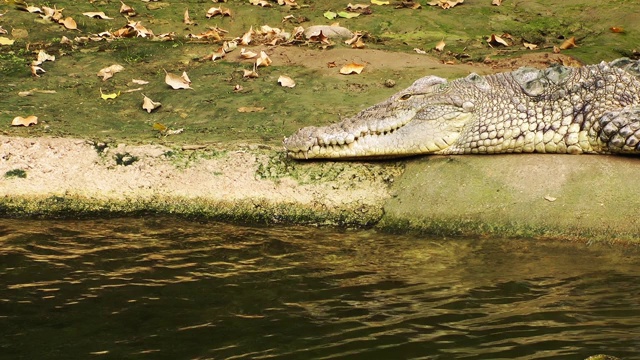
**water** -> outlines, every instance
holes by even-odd
[[[629,359],[640,359],[640,258],[637,250],[540,241],[506,241],[487,239],[434,239],[382,234],[371,231],[344,231],[298,227],[258,228],[215,223],[205,224],[163,218],[74,221],[0,220],[0,359],[490,359],[581,359],[600,352]]]

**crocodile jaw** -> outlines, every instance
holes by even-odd
[[[340,123],[322,127],[305,127],[283,141],[289,157],[296,159],[335,158],[349,159],[366,157],[375,158],[387,158],[426,154],[435,154],[442,153],[457,140],[463,127],[473,120],[473,114],[466,112],[458,111],[433,119],[416,119],[417,110],[408,109],[400,112],[395,112],[393,118],[370,118],[363,122],[362,114],[356,115],[357,121],[348,119]]]

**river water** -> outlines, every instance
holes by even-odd
[[[78,221],[0,220],[0,359],[502,359],[581,359],[601,352],[629,359],[640,359],[640,254],[637,249],[547,241],[480,239],[446,239],[305,227],[252,227],[161,218],[139,219],[128,218]]]

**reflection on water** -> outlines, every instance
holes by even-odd
[[[588,248],[582,245],[545,242],[466,239],[439,240],[376,233],[295,227],[283,228],[257,228],[214,223],[206,224],[157,218],[69,221],[0,220],[0,358],[27,359],[147,358],[152,359],[507,359],[581,359],[600,352],[640,360],[640,263],[637,250]]]

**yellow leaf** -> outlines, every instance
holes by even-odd
[[[576,47],[577,45],[575,41],[575,37],[571,37],[563,42],[559,47],[559,49],[564,50]]]
[[[345,75],[354,74],[360,74],[363,70],[365,66],[364,64],[351,63],[346,65],[345,65],[340,69],[340,73]]]
[[[153,129],[162,132],[164,132],[168,130],[168,127],[160,123],[157,123],[157,122],[152,125]]]
[[[443,50],[446,45],[447,44],[443,41],[445,40],[441,40],[435,47],[434,49],[440,52],[443,51]]]
[[[100,88],[100,90],[101,98],[105,100],[112,99],[114,99],[120,95],[120,90],[118,93],[104,94]]]
[[[16,41],[5,37],[0,37],[0,45],[11,45]]]
[[[33,115],[32,115],[25,118],[19,116],[14,118],[11,125],[14,126],[23,126],[27,127],[31,125],[34,125],[38,123],[38,117]]]
[[[371,1],[372,4],[381,6],[384,5],[388,5],[391,3],[388,1],[372,0]]]

